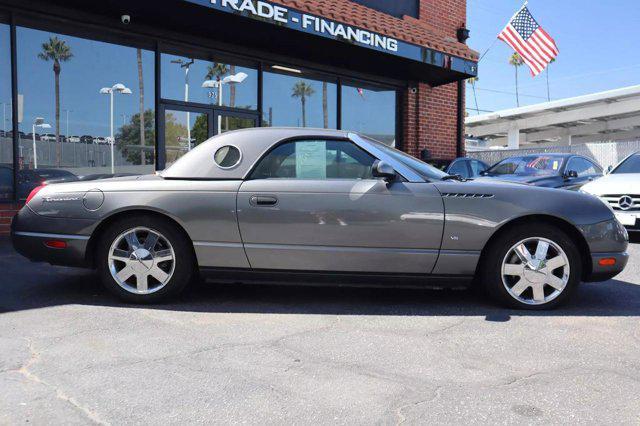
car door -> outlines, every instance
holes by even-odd
[[[376,158],[349,140],[308,139],[284,142],[269,152],[257,165],[249,178],[241,185],[238,195],[238,222],[245,250],[252,268],[261,269],[385,273],[429,273],[433,268],[440,248],[444,217],[443,204],[440,194],[432,184],[408,182],[401,178],[390,182],[373,177],[372,168]]]
[[[601,175],[601,168],[586,158],[580,157],[571,157],[568,161],[564,174],[565,175],[563,188],[568,189],[577,189]],[[577,175],[576,177],[570,177],[569,174],[574,171]]]

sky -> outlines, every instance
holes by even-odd
[[[640,3],[636,0],[529,0],[528,7],[535,19],[555,40],[560,51],[557,61],[549,66],[549,83],[551,99],[559,99],[640,84],[640,44],[637,39],[640,26]],[[514,68],[507,63],[514,50],[496,38],[512,16],[522,5],[522,1],[506,0],[467,0],[468,21],[467,25],[471,32],[469,46],[482,54],[489,49],[479,64],[479,78],[476,87],[479,110],[491,111],[516,107]],[[534,79],[524,65],[519,69],[520,105],[538,104],[547,100],[547,89],[545,72]],[[472,90],[467,90],[467,112],[472,115],[476,114]]]

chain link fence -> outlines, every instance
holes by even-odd
[[[481,160],[491,165],[505,158],[530,154],[547,153],[572,153],[585,156],[593,159],[606,169],[609,165],[614,166],[630,154],[640,151],[640,141],[622,141],[620,142],[596,142],[566,146],[550,146],[535,148],[529,148],[505,150],[471,151],[467,151],[467,156]]]

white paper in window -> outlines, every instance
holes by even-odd
[[[322,141],[313,141],[311,142],[300,142],[296,143],[296,175],[298,179],[326,179],[326,170],[327,166],[326,153],[326,142]]]

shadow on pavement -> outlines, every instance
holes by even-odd
[[[200,283],[191,287],[172,303],[153,305],[130,305],[121,303],[101,288],[97,275],[92,271],[79,269],[56,267],[41,263],[32,263],[15,253],[8,240],[0,238],[0,313],[72,304],[189,312],[287,314],[372,315],[415,316],[485,316],[487,321],[504,322],[515,316],[640,316],[640,285],[613,279],[603,283],[593,283],[583,284],[569,304],[552,311],[538,312],[507,310],[495,306],[470,291],[316,287]]]

